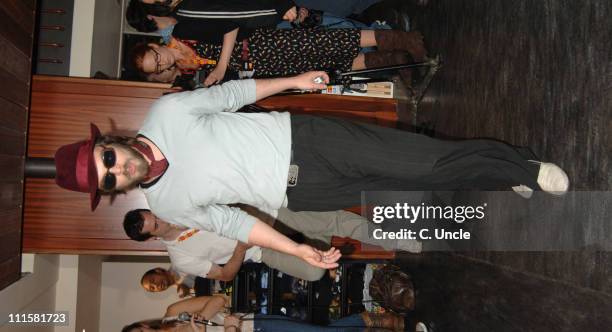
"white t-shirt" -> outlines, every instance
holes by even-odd
[[[241,107],[256,101],[256,84],[254,80],[229,81],[222,85],[164,96],[154,103],[139,133],[152,141],[164,155],[170,165],[155,184],[143,190],[152,212],[163,220],[190,228],[209,230],[226,237],[246,242],[256,219],[241,210],[226,205],[240,202],[253,206],[267,213],[273,213],[286,203],[286,192],[291,152],[291,126],[289,113],[232,113]]]
[[[209,231],[189,229],[181,233],[175,240],[169,241],[161,240],[166,246],[174,270],[191,275],[205,277],[209,272],[213,264],[225,264],[231,257],[238,241],[226,238]],[[261,248],[254,246],[246,251],[244,261],[250,260],[254,262],[261,262]]]

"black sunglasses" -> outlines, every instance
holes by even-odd
[[[151,48],[155,55],[155,64],[156,62],[155,74],[159,74],[162,72],[161,67],[161,54],[156,51],[155,49]]]
[[[110,148],[105,148],[102,153],[102,159],[104,167],[108,169],[103,177],[102,186],[105,191],[111,191],[115,188],[116,184],[116,177],[114,174],[110,173],[110,169],[115,166],[116,162],[116,154],[114,149]]]

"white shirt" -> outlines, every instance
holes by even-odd
[[[289,113],[230,113],[245,105],[256,101],[256,85],[254,80],[229,81],[220,86],[167,95],[154,103],[139,133],[152,141],[166,157],[169,167],[161,178],[152,186],[143,190],[153,214],[169,222],[188,227],[209,230],[226,237],[248,243],[248,236],[255,222],[255,218],[237,208],[230,208],[226,204],[245,203],[272,214],[286,202],[286,190],[291,151],[291,126]]]
[[[209,272],[213,264],[225,264],[231,257],[238,241],[222,237],[214,233],[202,230],[195,232],[191,229],[183,232],[175,240],[169,241],[161,240],[166,246],[174,270],[191,275],[205,277]],[[254,262],[261,262],[261,248],[254,246],[246,251],[244,261],[250,260]],[[186,235],[193,234],[190,236]]]

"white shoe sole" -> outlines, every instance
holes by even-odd
[[[422,243],[416,240],[409,240],[403,239],[405,240],[397,240],[397,249],[399,250],[406,251],[412,253],[418,253],[422,252]]]
[[[424,323],[420,322],[418,322],[415,327],[415,331],[418,332],[428,332],[428,328],[427,327]]]
[[[513,191],[514,191],[519,195],[524,198],[527,199],[531,198],[533,194],[533,189],[532,189],[527,186],[523,185],[519,185],[519,186],[512,187]]]

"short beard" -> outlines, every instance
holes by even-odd
[[[124,174],[129,181],[125,189],[129,190],[134,188],[143,182],[149,171],[149,165],[145,158],[143,157],[141,153],[134,149],[130,146],[123,146],[127,149],[129,156],[124,165]],[[132,163],[136,167],[135,172],[135,176],[133,177],[129,174],[127,166]]]

